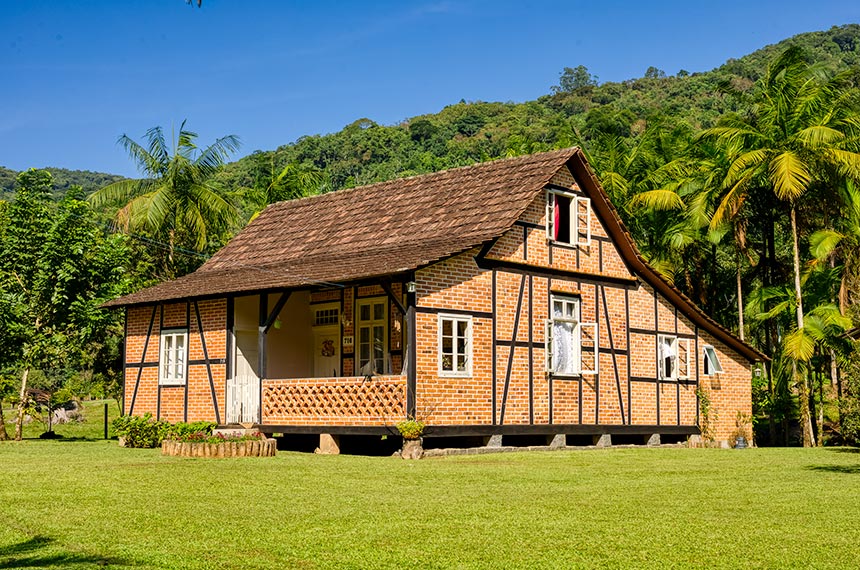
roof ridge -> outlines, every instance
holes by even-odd
[[[567,153],[571,155],[580,147],[573,146],[543,152],[498,158],[476,163],[448,168],[440,170],[389,179],[353,187],[347,188],[275,202],[267,206],[264,211],[269,208],[286,204],[297,204],[303,202],[312,201],[336,195],[340,196],[360,190],[365,190],[384,185],[413,180],[417,178],[440,176],[444,174],[453,173],[475,169],[481,169],[504,162],[514,162],[519,161],[527,163],[532,162],[537,162],[542,158],[547,158],[551,155],[563,155]]]

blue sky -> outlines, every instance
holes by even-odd
[[[704,71],[795,34],[860,21],[860,4],[857,0],[663,1],[578,0],[535,2],[429,0],[422,2],[335,2],[204,0],[202,9],[179,0],[104,0],[30,1],[0,0],[0,165],[18,170],[30,167],[55,166],[136,175],[132,164],[115,141],[123,133],[139,140],[148,128],[159,124],[168,130],[185,119],[205,144],[224,134],[238,134],[244,143],[238,157],[259,149],[270,150],[304,135],[333,132],[362,116],[389,125],[411,116],[434,112],[458,100],[525,101],[547,93],[564,66],[584,65],[603,82],[639,77],[652,65],[673,74],[679,70]]]

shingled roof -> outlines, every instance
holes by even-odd
[[[406,272],[480,245],[501,235],[512,226],[535,196],[579,149],[570,148],[555,151],[495,161],[274,204],[270,206],[194,273],[115,299],[104,306],[122,306],[244,292],[253,292],[318,284],[360,280]]]
[[[635,274],[688,314],[692,321],[754,362],[768,358],[721,326],[646,262],[580,149],[576,147],[495,161],[279,203],[270,206],[194,273],[121,297],[103,306],[113,307],[355,281],[405,273],[489,242],[506,232],[562,166],[568,165],[593,203],[593,208]]]

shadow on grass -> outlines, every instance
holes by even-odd
[[[807,467],[808,470],[826,472],[849,474],[860,474],[860,465],[819,465],[815,466],[811,466]]]
[[[856,454],[860,453],[860,448],[854,447],[833,447],[831,448],[824,448],[828,450],[828,451],[842,453],[851,453]]]
[[[63,551],[55,544],[55,540],[49,537],[41,536],[36,536],[19,543],[0,547],[0,569],[61,567],[62,568],[87,568],[97,565],[103,567],[113,565],[130,566],[129,561],[113,557],[105,557],[96,555]]]
[[[36,443],[40,442],[53,443],[59,443],[70,442],[74,443],[87,442],[94,443],[92,442],[116,441],[118,439],[114,436],[106,440],[102,437],[95,438],[79,436],[64,436],[59,438],[45,439],[37,437],[26,437],[22,438],[22,442]],[[14,441],[11,437],[8,441]]]

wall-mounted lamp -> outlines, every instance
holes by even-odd
[[[345,314],[341,313],[341,323],[344,328],[346,328],[350,326],[351,325],[351,321],[347,319],[346,320]]]
[[[406,289],[408,293],[415,293],[416,291],[416,284],[414,281],[410,281],[406,283]]]

